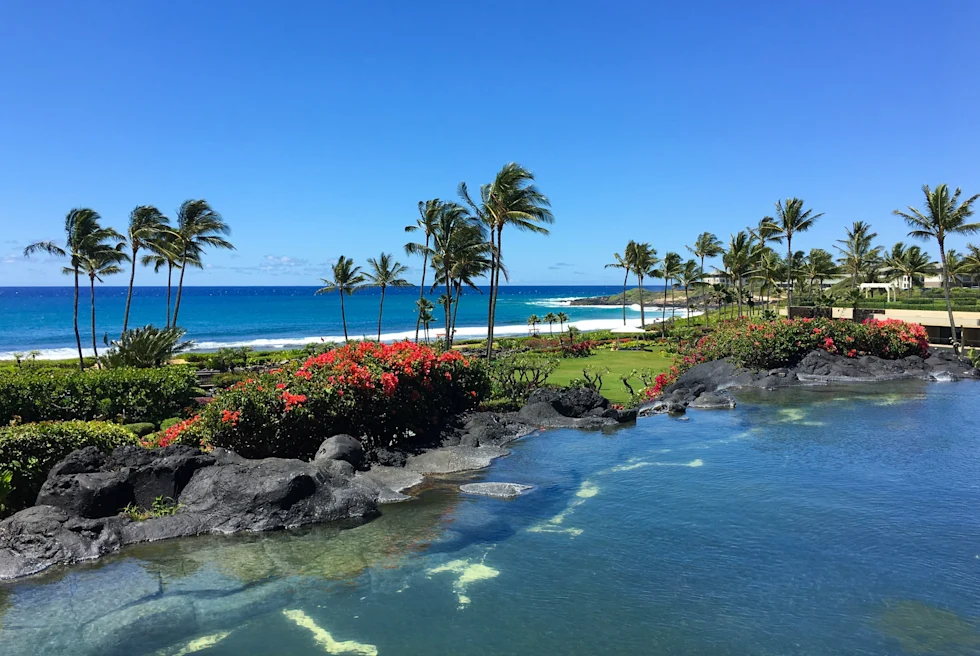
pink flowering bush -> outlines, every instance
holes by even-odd
[[[699,363],[727,358],[736,365],[756,369],[768,369],[796,364],[812,351],[821,350],[850,357],[871,355],[887,359],[898,359],[913,355],[924,357],[928,355],[928,337],[923,326],[892,319],[879,320],[869,319],[862,323],[824,318],[803,318],[755,322],[748,320],[726,322],[694,343],[683,344],[670,370],[657,376],[656,381],[641,392],[643,399],[655,398],[683,372]]]
[[[246,457],[312,457],[323,439],[338,433],[347,433],[366,441],[365,447],[396,445],[412,439],[424,439],[438,432],[452,415],[477,407],[489,392],[489,382],[482,367],[454,351],[436,353],[432,348],[405,341],[393,344],[357,342],[310,357],[300,365],[276,370],[238,383],[220,393],[193,418],[171,428],[158,440],[160,444],[183,443],[229,448]]]

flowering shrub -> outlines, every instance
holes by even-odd
[[[928,353],[928,340],[926,331],[921,325],[908,323],[893,319],[880,320],[868,319],[862,323],[822,318],[803,318],[754,322],[746,320],[727,322],[696,342],[686,344],[678,353],[670,370],[657,376],[653,383],[640,392],[643,399],[655,398],[683,372],[699,363],[727,358],[736,365],[757,369],[765,369],[795,365],[810,351],[821,350],[850,357],[872,355],[887,359],[898,359],[912,355],[925,357]]]
[[[360,341],[310,357],[300,365],[276,370],[241,382],[221,392],[192,419],[173,426],[156,438],[159,444],[186,443],[226,447],[250,458],[273,456],[311,458],[324,438],[337,433],[348,433],[364,440],[367,446],[389,446],[412,438],[423,439],[439,431],[448,417],[476,407],[489,391],[489,383],[483,369],[455,351],[438,354],[429,347],[408,342],[389,344]]]

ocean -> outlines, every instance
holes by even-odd
[[[211,287],[185,287],[178,321],[200,350],[247,346],[259,349],[296,348],[312,342],[344,340],[338,294],[313,295],[317,287]],[[72,321],[72,287],[0,287],[0,359],[12,359],[15,354],[39,349],[41,359],[72,358],[76,353]],[[623,324],[621,306],[570,306],[570,300],[620,293],[620,286],[502,286],[498,298],[495,336],[528,334],[527,319],[532,313],[542,317],[549,312],[566,312],[572,324],[583,330],[610,328]],[[388,288],[385,300],[382,339],[387,341],[414,337],[415,305],[419,289],[415,288]],[[348,333],[352,339],[376,338],[380,289],[366,288],[345,299]],[[97,319],[97,343],[101,352],[105,333],[111,339],[119,337],[125,305],[126,287],[96,287]],[[151,324],[162,326],[166,323],[166,287],[135,287],[133,296],[129,327]],[[486,336],[487,297],[485,289],[464,291],[457,318],[457,339]],[[90,300],[88,288],[81,288],[79,306],[79,321],[84,353],[91,355]],[[445,329],[440,306],[435,307],[436,322],[429,328],[431,338]],[[630,325],[639,325],[639,306],[631,306],[626,313]],[[646,307],[647,323],[660,319],[661,307]],[[537,327],[540,333],[548,334],[548,324]],[[434,304],[439,294],[429,295]]]

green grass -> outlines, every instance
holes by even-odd
[[[611,371],[603,377],[603,386],[600,393],[611,401],[621,403],[629,402],[629,395],[619,377],[634,370],[651,369],[657,372],[667,370],[673,362],[672,356],[662,354],[658,348],[652,351],[622,351],[600,350],[593,355],[586,358],[572,358],[562,359],[559,366],[548,379],[549,384],[565,386],[574,378],[581,378],[585,367],[590,366],[606,367]],[[637,392],[644,386],[639,377],[633,377],[628,380]]]

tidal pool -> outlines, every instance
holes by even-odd
[[[431,484],[416,501],[385,507],[381,518],[352,528],[329,526],[289,533],[194,538],[136,546],[109,558],[0,587],[0,654],[155,654],[166,655],[351,654],[355,655],[622,654],[775,655],[980,654],[980,386],[965,382],[818,388],[742,395],[735,411],[692,411],[684,421],[657,416],[611,433],[551,430],[526,438],[487,471]],[[482,480],[515,482],[535,486],[519,499],[501,500],[459,494],[457,484]]]

